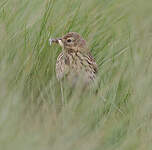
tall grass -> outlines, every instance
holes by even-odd
[[[4,0],[0,2],[0,149],[5,150],[45,150],[49,149],[54,150],[133,150],[152,150],[152,135],[151,131],[152,125],[152,100],[152,59],[152,32],[151,28],[152,24],[152,20],[151,16],[152,10],[152,4],[151,0],[129,0],[125,1],[119,0],[76,0],[78,1],[66,0]],[[71,91],[68,87],[60,85],[56,79],[55,74],[55,67],[56,59],[61,50],[60,46],[49,46],[48,38],[61,36],[70,31],[74,31],[80,33],[87,41],[91,51],[97,62],[99,68],[97,85],[89,92],[82,92],[77,89]],[[94,92],[98,89],[98,93]]]

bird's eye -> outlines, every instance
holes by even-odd
[[[67,41],[69,44],[72,40],[71,39],[67,39]]]

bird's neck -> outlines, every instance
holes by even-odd
[[[76,51],[72,49],[62,49],[62,51],[65,57],[67,54],[76,53]]]
[[[74,49],[68,48],[70,49],[62,49],[64,55],[65,53],[65,55],[68,54],[75,53],[79,53],[88,54],[89,52],[88,48],[87,50]]]

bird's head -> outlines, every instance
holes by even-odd
[[[50,39],[50,42],[60,44],[60,45],[64,51],[73,50],[73,51],[77,51],[88,52],[88,48],[86,42],[78,33],[74,32],[70,32],[68,33],[64,36],[61,38]]]

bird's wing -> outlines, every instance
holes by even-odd
[[[91,64],[95,74],[98,72],[98,68],[97,64],[95,60],[89,51],[88,56],[88,63]]]

